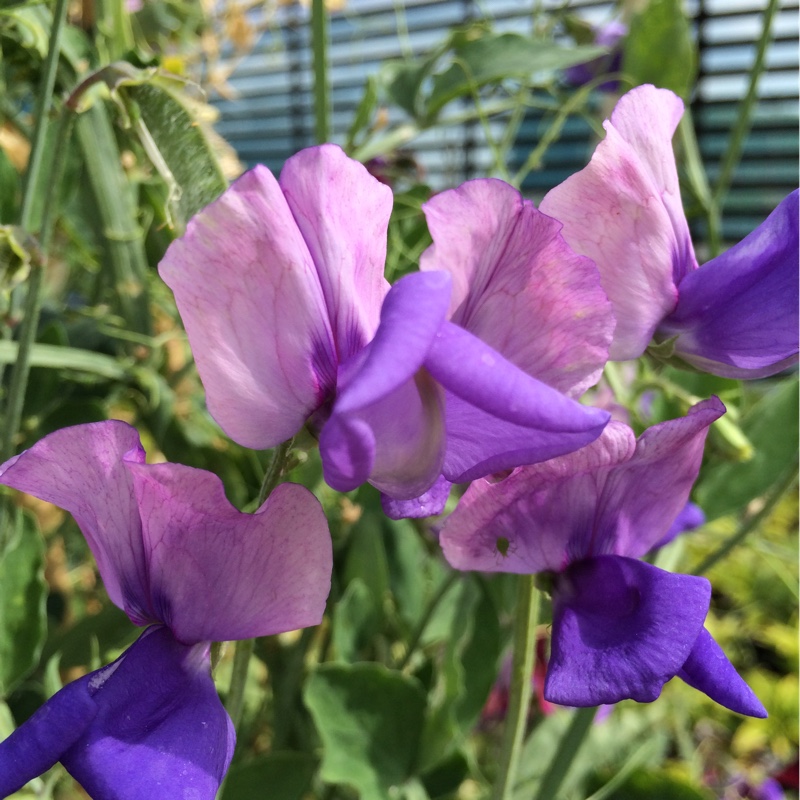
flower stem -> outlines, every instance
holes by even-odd
[[[508,713],[506,717],[503,745],[500,757],[500,768],[492,793],[492,800],[509,800],[512,796],[526,725],[531,693],[531,677],[533,672],[535,649],[535,636],[540,594],[536,588],[533,575],[520,575],[519,580],[514,632],[514,647]]]
[[[562,737],[557,750],[549,766],[540,783],[534,800],[554,800],[567,774],[576,754],[583,743],[590,729],[597,710],[595,707],[576,709],[568,727]]]
[[[254,649],[254,639],[237,641],[234,656],[231,681],[226,703],[226,708],[235,729],[240,725],[244,704],[244,692],[250,660]]]
[[[287,464],[289,452],[293,443],[293,438],[284,442],[275,449],[271,462],[265,473],[257,500],[257,507],[261,506],[277,485]]]
[[[312,11],[311,15],[314,82],[315,137],[318,144],[330,141],[330,125],[331,107],[328,68],[328,21],[325,0],[312,0]]]

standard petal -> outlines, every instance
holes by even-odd
[[[452,486],[451,482],[440,476],[429,490],[410,500],[397,500],[385,494],[381,494],[381,503],[383,512],[391,519],[396,520],[410,518],[422,518],[441,514],[445,508]]]
[[[617,322],[610,354],[615,361],[636,358],[644,352],[661,320],[674,309],[677,299],[676,284],[696,266],[687,224],[683,214],[671,139],[684,110],[681,100],[670,91],[640,85],[620,99],[610,121],[605,122],[606,137],[598,146],[588,166],[547,193],[539,208],[564,224],[562,235],[575,251],[592,259],[599,268],[603,286],[612,304]]]
[[[301,151],[286,162],[280,176],[281,187],[316,268],[335,339],[339,361],[343,362],[360,350],[373,336],[377,328],[381,304],[390,286],[384,277],[388,225],[393,203],[392,190],[370,175],[362,164],[347,157],[337,145],[326,144]]]
[[[664,684],[678,673],[688,657],[701,630],[709,606],[711,587],[705,578],[668,573],[644,562],[615,556],[602,556],[574,563],[558,577],[553,594],[552,650],[545,685],[545,697],[550,702],[579,707],[595,706],[627,699],[650,703],[658,697]]]
[[[134,623],[141,625],[158,620],[149,604],[147,566],[141,538],[141,526],[132,483],[125,464],[144,462],[145,455],[136,430],[124,422],[113,420],[70,427],[52,433],[21,454],[0,467],[0,483],[30,494],[59,506],[72,514],[89,544],[110,599],[127,613]]]
[[[331,415],[320,433],[320,449],[326,482],[338,491],[348,491],[368,480],[384,492],[397,499],[412,499],[430,488],[441,472],[445,443],[441,390],[422,367],[446,313],[450,290],[449,275],[441,273],[416,273],[405,277],[393,286],[383,305],[380,325],[373,341],[351,360],[342,366],[338,396]]]
[[[606,482],[601,505],[598,510],[596,528],[598,540],[608,541],[604,551],[632,557],[641,557],[654,547],[665,535],[673,522],[686,505],[690,491],[700,469],[705,441],[709,426],[725,412],[725,407],[715,396],[692,407],[686,416],[658,424],[647,429],[638,440],[635,453],[629,461],[613,470]]]
[[[445,557],[454,569],[529,574],[545,571],[561,571],[573,560],[585,557],[595,551],[592,533],[598,500],[609,469],[633,456],[635,445],[634,433],[624,424],[612,421],[593,443],[568,455],[516,470],[508,477],[498,482],[475,480],[445,522],[440,537]]]
[[[703,627],[688,658],[677,675],[692,687],[704,693],[716,702],[738,713],[763,719],[768,716],[765,708],[735,669],[719,646],[707,630]]]
[[[157,797],[191,797],[197,800],[213,800],[232,757],[235,739],[233,727],[217,695],[210,673],[210,664],[206,645],[187,647],[176,641],[166,627],[158,626],[147,631],[112,665],[81,679],[100,710],[85,734],[62,755],[61,762],[91,796],[105,800],[150,800]]]
[[[674,344],[675,355],[702,370],[725,377],[744,379],[766,377],[782,370],[797,360],[798,348],[798,190],[786,198],[758,228],[729,250],[688,275],[679,285],[679,299],[676,309],[663,323],[658,332],[660,338],[678,337]]]
[[[184,643],[252,638],[319,624],[329,591],[332,566],[331,542],[326,519],[319,503],[306,488],[291,483],[278,486],[255,514],[246,514],[234,509],[226,499],[221,481],[214,474],[177,464],[131,465],[137,498],[140,505],[148,557],[153,604],[161,620],[168,625],[178,640]]]
[[[277,181],[265,167],[257,167],[239,178],[222,196],[190,220],[185,235],[171,244],[158,268],[162,278],[173,291],[206,393],[209,411],[230,438],[247,447],[258,449],[273,447],[294,435],[307,419],[334,391],[338,361],[324,293],[313,259]]]
[[[527,373],[563,392],[577,395],[596,382],[606,361],[615,323],[610,304],[600,284],[600,274],[592,261],[573,252],[560,234],[562,224],[540,212],[513,187],[497,179],[479,179],[436,195],[423,206],[434,244],[421,256],[422,270],[445,270],[452,275],[451,321],[470,331]]]
[[[32,716],[0,744],[0,797],[8,797],[34,778],[42,774],[53,766],[85,732],[96,716],[99,709],[88,688],[89,676],[66,686],[53,696]]]

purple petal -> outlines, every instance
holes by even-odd
[[[70,427],[52,433],[21,454],[0,467],[0,483],[30,494],[59,506],[72,514],[90,546],[110,599],[127,613],[135,624],[142,625],[159,620],[151,606],[148,590],[147,565],[141,537],[141,525],[130,476],[124,465],[144,462],[145,456],[137,432],[125,422],[113,420]]]
[[[667,532],[652,548],[653,551],[661,548],[672,542],[678,536],[685,532],[693,530],[705,524],[705,516],[703,510],[698,506],[691,502],[687,502],[683,509],[673,521]]]
[[[251,638],[319,624],[329,591],[332,566],[331,544],[327,523],[320,504],[306,488],[291,483],[279,485],[255,514],[240,513],[227,502],[221,481],[211,473],[177,464],[131,465],[148,551],[151,591],[157,614],[183,644]]]
[[[645,562],[614,556],[601,556],[572,564],[557,580],[553,595],[553,618],[552,649],[545,685],[545,697],[548,701],[578,707],[595,706],[630,698],[643,703],[655,700],[666,682],[677,674],[687,659],[700,632],[709,606],[711,587],[705,578],[667,573]]]
[[[424,364],[449,393],[446,405],[448,442],[443,475],[452,482],[463,482],[493,472],[549,458],[578,449],[596,439],[609,419],[607,411],[581,405],[523,372],[469,332],[451,323],[445,323],[439,331]]]
[[[724,406],[715,396],[692,407],[685,417],[667,421],[647,429],[639,439],[633,457],[610,474],[606,483],[596,523],[597,537],[611,542],[610,551],[619,555],[638,557],[648,552],[664,537],[673,521],[685,507],[689,494],[700,468],[705,440],[709,426],[725,412]]]
[[[453,484],[441,475],[430,489],[418,496],[410,500],[397,500],[385,494],[381,494],[381,503],[383,511],[390,519],[397,520],[407,518],[422,518],[437,515],[443,512]]]
[[[207,645],[186,647],[175,640],[166,628],[160,626],[148,630],[112,665],[84,677],[79,681],[92,696],[98,708],[97,715],[82,737],[61,756],[62,763],[92,797],[119,800],[150,800],[155,797],[191,797],[197,800],[213,800],[232,757],[235,739],[233,727],[217,695],[211,679]]]
[[[257,449],[273,447],[294,435],[309,417],[334,391],[338,359],[325,297],[314,260],[275,178],[265,167],[257,167],[239,178],[222,196],[190,220],[185,235],[171,244],[159,266],[160,275],[173,291],[206,393],[210,413],[230,437],[246,447]]]
[[[594,262],[573,253],[560,234],[561,224],[540,212],[513,187],[495,178],[469,181],[458,188],[438,194],[423,206],[434,243],[421,257],[422,270],[447,270],[453,277],[454,292],[451,301],[451,321],[468,330],[527,373],[563,392],[578,394],[596,382],[607,359],[615,322]]]
[[[436,335],[444,320],[450,293],[450,279],[446,273],[409,274],[394,285],[384,301],[378,332],[368,347],[342,366],[338,396],[331,415],[320,434],[320,449],[326,483],[340,491],[349,491],[367,480],[389,496],[403,500],[414,498],[430,488],[440,475],[445,444],[441,390],[422,367]]]
[[[677,298],[676,284],[697,266],[683,210],[671,140],[684,109],[680,98],[668,91],[647,85],[634,88],[620,99],[610,121],[605,122],[606,138],[598,146],[589,165],[549,192],[540,205],[542,211],[564,223],[563,236],[574,250],[596,261],[604,288],[612,304],[617,321],[610,357],[618,361],[638,357],[644,352],[661,320],[674,309]]]
[[[703,628],[698,636],[686,662],[678,673],[679,677],[694,688],[704,693],[716,702],[738,713],[763,719],[768,716],[764,707],[749,687],[739,675],[722,650],[707,630]]]
[[[547,570],[559,572],[572,560],[583,558],[593,550],[592,531],[604,482],[611,468],[628,460],[634,454],[635,442],[633,432],[624,424],[611,421],[596,441],[576,452],[538,464],[518,469],[499,483],[480,480],[473,482],[443,526],[440,539],[445,556],[454,569],[531,574]]]
[[[736,245],[690,274],[680,283],[678,306],[659,329],[659,335],[668,338],[677,335],[675,350],[676,355],[701,370],[725,377],[746,379],[765,377],[779,372],[798,360],[798,190],[786,198],[758,228]]]
[[[301,151],[286,162],[281,173],[280,185],[316,267],[335,340],[339,362],[343,362],[360,350],[373,336],[377,328],[381,304],[389,288],[384,276],[387,230],[393,204],[393,191],[368,173],[362,164],[347,157],[338,146],[327,144]]]

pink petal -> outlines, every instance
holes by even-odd
[[[561,571],[573,558],[584,556],[588,549],[597,505],[609,469],[628,460],[634,453],[635,441],[632,431],[624,424],[612,421],[594,442],[568,455],[516,470],[501,482],[474,481],[444,525],[440,539],[447,561],[456,569],[530,574],[546,570]]]
[[[447,270],[453,277],[453,295],[451,299],[451,321],[469,330],[525,372],[566,393],[579,394],[596,382],[606,361],[615,322],[596,267],[589,259],[575,254],[560,235],[561,224],[540,212],[513,187],[494,178],[467,182],[458,188],[438,194],[423,206],[434,243],[421,257],[422,270]]]
[[[377,328],[381,304],[389,288],[384,276],[387,230],[393,204],[392,190],[370,175],[362,164],[347,157],[338,146],[327,144],[301,151],[286,162],[280,177],[280,186],[314,262],[323,293],[340,363],[354,354],[372,338]]]
[[[75,426],[55,431],[0,467],[0,483],[30,494],[59,506],[72,514],[89,544],[110,599],[127,613],[135,623],[141,625],[158,620],[150,603],[148,588],[148,570],[141,538],[141,526],[130,477],[125,464],[143,463],[145,456],[137,432],[125,422],[114,420]]]
[[[318,501],[303,487],[292,484],[279,485],[255,514],[239,513],[227,500],[222,483],[214,474],[177,464],[129,465],[141,513],[149,566],[151,593],[159,616],[182,643],[254,638],[320,623],[330,586],[332,563],[331,543],[326,519]]]
[[[674,93],[651,86],[639,86],[621,98],[611,118],[604,126],[608,135],[597,147],[589,165],[549,192],[540,205],[542,211],[564,223],[563,236],[574,250],[593,259],[600,270],[603,286],[613,306],[617,322],[610,357],[619,361],[640,356],[648,345],[659,322],[674,309],[677,299],[676,284],[697,266],[687,225],[683,214],[671,139],[684,110],[682,102]]]
[[[185,236],[171,244],[158,268],[161,276],[173,291],[206,393],[210,413],[232,439],[249,448],[260,449],[272,447],[294,435],[313,411],[333,392],[336,378],[337,354],[323,288],[313,259],[277,181],[265,167],[257,167],[239,178],[222,196],[190,220]]]

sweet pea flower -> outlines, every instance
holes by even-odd
[[[791,193],[758,228],[726,252],[698,267],[681,201],[672,138],[683,113],[683,102],[672,92],[644,84],[621,97],[609,121],[605,122],[606,137],[597,147],[588,166],[548,192],[539,208],[564,223],[563,236],[575,250],[595,260],[618,321],[610,354],[615,361],[640,357],[655,336],[657,342],[671,342],[671,354],[697,369],[728,378],[759,378],[775,374],[798,360],[798,192]]]
[[[270,448],[294,435],[305,423],[318,435],[325,480],[337,491],[350,491],[368,480],[388,497],[398,515],[406,512],[407,500],[422,514],[443,503],[448,483],[573,451],[596,438],[609,418],[607,412],[583,406],[523,371],[503,349],[499,352],[471,327],[448,321],[448,312],[463,293],[456,277],[441,269],[406,276],[390,288],[383,274],[392,192],[336,146],[325,145],[302,151],[287,161],[278,182],[266,168],[256,166],[189,223],[185,236],[170,245],[159,272],[174,293],[206,392],[210,413],[232,439],[249,448]],[[536,336],[536,320],[516,320]],[[594,292],[605,302],[597,275]],[[580,320],[573,320],[572,334],[581,332]],[[568,260],[591,263],[570,253]],[[551,366],[562,357],[553,352]],[[560,249],[570,252],[559,236]]]
[[[592,38],[594,44],[608,48],[609,52],[604,55],[587,62],[569,67],[564,70],[564,77],[569,85],[577,87],[585,85],[599,76],[620,71],[622,64],[624,39],[628,31],[627,25],[620,20],[611,20],[601,25],[591,26]],[[619,83],[616,79],[597,85],[597,90],[611,92],[617,90]]]
[[[754,716],[767,715],[704,626],[712,590],[706,578],[669,573],[639,559],[661,539],[684,506],[699,470],[707,427],[725,411],[721,402],[713,397],[694,406],[686,416],[650,427],[637,441],[627,425],[612,420],[598,439],[580,451],[537,465],[522,467],[500,482],[475,481],[445,523],[440,538],[446,558],[455,569],[540,574],[552,584],[553,617],[551,655],[545,685],[545,698],[552,703],[582,707],[615,703],[628,697],[644,703],[657,699],[665,682],[677,676],[731,710]]]
[[[177,797],[213,800],[230,762],[235,742],[234,728],[218,697],[210,673],[209,642],[268,635],[320,623],[330,585],[332,553],[326,520],[317,500],[303,486],[281,484],[254,514],[242,514],[227,502],[221,482],[211,473],[171,463],[148,465],[136,431],[124,422],[109,421],[71,427],[51,434],[0,467],[0,482],[70,510],[89,544],[111,601],[122,608],[136,626],[148,626],[138,640],[111,664],[65,686],[0,745],[0,797],[6,797],[59,761],[92,797],[125,800]]]

